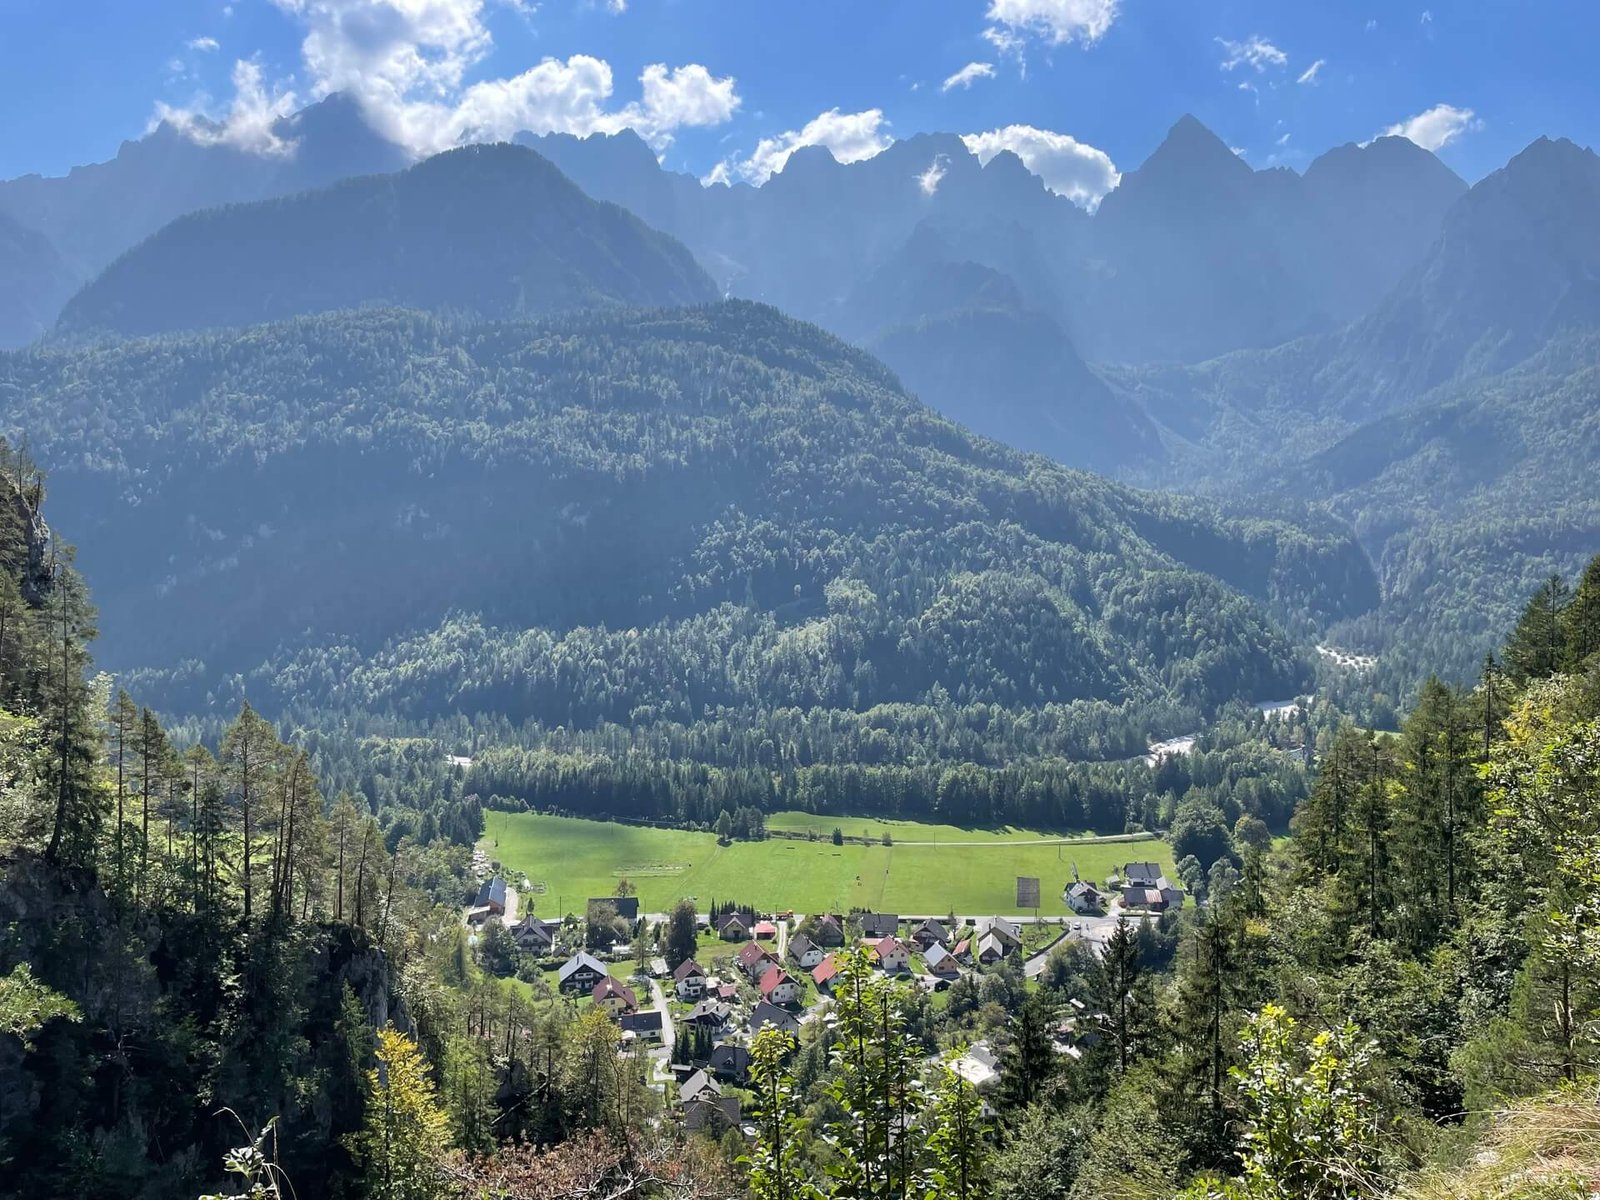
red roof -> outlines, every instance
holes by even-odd
[[[775,966],[768,970],[763,976],[760,982],[760,989],[764,996],[770,996],[775,989],[784,984],[793,982],[790,976],[780,967]]]
[[[897,952],[909,956],[909,950],[895,937],[890,936],[883,938],[871,944],[880,959],[884,959]]]
[[[599,1002],[615,997],[622,999],[628,1008],[637,1008],[637,1000],[635,994],[627,987],[608,975],[597,983],[592,990],[591,995],[594,1001]]]
[[[829,954],[810,972],[814,981],[818,986],[824,985],[836,975],[838,971],[834,956]]]
[[[763,920],[755,924],[753,931],[756,937],[760,938],[767,937],[765,938],[775,937],[777,933],[777,927],[770,921]]]
[[[738,952],[737,959],[740,966],[748,970],[759,962],[772,957],[768,951],[756,943],[752,942],[747,944]]]

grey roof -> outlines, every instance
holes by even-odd
[[[937,972],[957,970],[957,964],[953,955],[942,944],[935,942],[924,955],[924,960],[929,969]]]
[[[819,948],[806,935],[798,935],[790,939],[788,945],[788,952],[797,959],[803,957],[808,951]]]
[[[1156,863],[1148,862],[1125,863],[1120,874],[1125,884],[1153,884],[1163,875],[1160,868]]]
[[[722,1088],[705,1069],[697,1069],[684,1081],[680,1088],[680,1097],[686,1100],[704,1095],[708,1093],[721,1097]]]
[[[750,1053],[748,1049],[739,1045],[724,1043],[713,1048],[708,1059],[710,1069],[715,1072],[720,1071],[744,1072],[750,1062]]]
[[[688,1102],[685,1107],[685,1126],[690,1132],[705,1129],[715,1129],[722,1125],[735,1128],[739,1123],[741,1111],[739,1098],[735,1096],[714,1098],[701,1098]]]
[[[800,1023],[794,1014],[763,999],[752,1011],[749,1021],[749,1027],[752,1033],[758,1032],[769,1023],[783,1032],[798,1033]]]
[[[591,955],[585,952],[579,952],[562,965],[558,972],[558,982],[564,984],[585,966],[602,976],[607,975],[608,971],[605,965]]]
[[[480,907],[495,903],[504,909],[506,898],[506,888],[505,881],[501,878],[496,876],[486,880],[481,886],[474,907]]]
[[[637,921],[639,914],[639,899],[635,896],[628,897],[606,897],[590,898],[587,902],[587,911],[592,911],[596,905],[609,904],[614,908],[618,916],[630,921]]]
[[[732,1011],[729,1005],[711,999],[705,999],[696,1004],[684,1020],[689,1023],[701,1023],[707,1021],[720,1025],[728,1021]]]
[[[860,917],[863,933],[868,936],[888,936],[893,935],[897,932],[899,924],[899,915],[863,912]]]
[[[631,1030],[638,1032],[652,1031],[659,1032],[663,1030],[663,1014],[658,1010],[647,1011],[624,1014],[621,1018],[621,1027],[624,1031]]]

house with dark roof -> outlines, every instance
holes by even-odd
[[[801,1024],[795,1015],[764,999],[755,1006],[749,1019],[749,1031],[753,1036],[769,1025],[783,1032],[798,1036]]]
[[[1148,888],[1157,886],[1157,882],[1162,876],[1162,872],[1158,864],[1151,862],[1131,862],[1123,865],[1118,873],[1122,887],[1139,887]]]
[[[845,943],[845,929],[839,917],[829,914],[824,914],[814,919],[811,937],[817,945],[826,948],[837,948]]]
[[[805,935],[797,935],[789,940],[787,947],[787,955],[802,969],[809,970],[821,962],[825,955],[822,948]]]
[[[494,876],[482,883],[473,906],[475,908],[487,908],[492,915],[503,916],[506,909],[506,883],[500,876]]]
[[[687,1000],[699,997],[703,993],[706,983],[706,975],[700,966],[691,958],[679,964],[672,976],[676,992],[680,1000]]]
[[[735,960],[740,969],[753,981],[759,980],[769,966],[776,964],[778,960],[766,949],[758,943],[751,941],[741,948]]]
[[[979,962],[985,965],[991,965],[1003,958],[1010,952],[1011,948],[1009,944],[992,932],[982,934],[977,943],[976,957]]]
[[[730,1006],[718,1000],[703,999],[682,1019],[685,1024],[699,1025],[713,1030],[718,1029],[727,1024],[733,1012]]]
[[[620,1025],[624,1038],[631,1034],[635,1039],[659,1042],[663,1036],[663,1013],[657,1009],[641,1012],[624,1013],[620,1019]]]
[[[681,1103],[708,1098],[719,1098],[722,1094],[722,1088],[705,1069],[697,1069],[689,1075],[680,1087],[679,1099]]]
[[[593,986],[590,996],[596,1004],[615,1016],[625,1012],[635,1012],[638,1007],[637,998],[632,989],[621,983],[608,974]]]
[[[1164,876],[1159,876],[1155,882],[1148,886],[1124,886],[1121,895],[1123,907],[1133,909],[1141,909],[1153,912],[1163,912],[1173,908],[1181,908],[1185,898],[1185,893]]]
[[[909,937],[919,950],[925,951],[932,945],[948,946],[950,942],[950,935],[943,923],[936,919],[929,919],[916,924]]]
[[[558,971],[558,987],[562,993],[590,993],[601,980],[609,977],[606,966],[587,952],[579,952],[567,961]]]
[[[765,1000],[778,1005],[787,1005],[795,1003],[799,998],[799,985],[781,966],[773,965],[761,976],[758,986]]]
[[[511,927],[511,933],[519,948],[528,953],[544,955],[551,953],[554,949],[561,926],[560,921],[547,921],[530,914]]]
[[[610,905],[618,916],[632,923],[639,919],[639,900],[637,896],[627,897],[601,897],[588,899],[586,911],[590,920],[595,919],[593,915],[598,906]]]
[[[992,934],[1007,944],[1008,950],[1020,948],[1022,944],[1022,932],[1019,924],[1007,918],[996,916],[981,919],[978,923],[976,929],[980,942],[984,936]]]
[[[723,1043],[714,1047],[709,1056],[707,1069],[719,1080],[741,1084],[747,1079],[751,1058],[749,1050],[745,1046],[729,1043]]]
[[[740,1099],[736,1096],[709,1098],[694,1099],[683,1106],[685,1129],[691,1133],[703,1133],[720,1137],[730,1129],[738,1128],[741,1117]]]
[[[859,916],[863,937],[872,940],[895,936],[899,926],[899,917],[894,914],[884,914],[868,912],[861,912]]]

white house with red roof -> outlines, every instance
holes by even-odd
[[[799,985],[782,967],[772,966],[760,979],[759,988],[764,998],[771,1003],[779,1005],[787,1005],[795,1003],[799,998]]]
[[[896,973],[908,971],[910,967],[911,955],[909,948],[896,937],[891,936],[882,938],[870,944],[874,953],[877,966],[885,972]]]

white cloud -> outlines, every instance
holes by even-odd
[[[946,78],[941,85],[941,92],[947,92],[957,87],[965,89],[970,87],[976,80],[993,77],[995,73],[994,66],[987,62],[973,61]]]
[[[940,183],[948,170],[948,156],[939,153],[932,161],[926,170],[916,177],[920,190],[926,195],[931,197],[935,194]]]
[[[1118,15],[1120,0],[990,0],[986,15],[991,27],[1002,35],[1035,35],[1050,45],[1059,45],[1075,41],[1091,46],[1108,31]]]
[[[1384,130],[1382,136],[1400,136],[1408,139],[1424,149],[1436,151],[1459,139],[1463,134],[1481,129],[1484,123],[1477,118],[1472,110],[1441,103],[1406,120],[1390,126]]]
[[[1370,18],[1365,22],[1364,31],[1368,33],[1374,32],[1377,29],[1378,25],[1376,18]]]
[[[985,164],[1001,151],[1010,151],[1052,191],[1090,209],[1096,207],[1103,196],[1117,185],[1120,176],[1108,155],[1067,135],[1026,125],[1012,125],[983,133],[962,135],[967,148]]]
[[[1291,138],[1291,134],[1286,132],[1276,139],[1276,144],[1280,147],[1286,146],[1289,142]]]
[[[1287,64],[1287,55],[1272,43],[1259,35],[1253,35],[1241,43],[1219,37],[1214,40],[1226,51],[1221,70],[1231,71],[1242,65],[1247,65],[1259,73],[1265,71],[1268,66],[1281,68]]]
[[[303,25],[302,65],[312,100],[342,91],[357,99],[375,130],[421,156],[467,141],[505,139],[519,132],[608,133],[631,127],[660,151],[679,128],[727,122],[740,103],[733,77],[714,77],[704,66],[651,64],[640,73],[641,99],[616,107],[611,67],[603,60],[586,55],[546,59],[515,76],[465,82],[494,47],[484,12],[490,0],[271,0]],[[206,136],[195,119],[202,107],[157,111],[193,136]],[[530,13],[528,0],[493,0],[499,5]],[[265,90],[257,68],[255,87]],[[234,107],[247,102],[242,92]]]
[[[985,29],[981,35],[995,50],[999,56],[1016,60],[1025,77],[1026,67],[1024,52],[1025,43],[1023,38],[1018,34],[1003,28],[992,26]]]
[[[1297,78],[1297,83],[1301,85],[1313,85],[1317,83],[1320,71],[1326,64],[1326,60],[1318,58]]]
[[[200,52],[213,52],[219,49],[220,43],[214,38],[207,36],[201,36],[189,40],[186,44],[188,49]]]
[[[282,156],[292,153],[295,145],[279,137],[274,128],[278,121],[295,110],[298,100],[293,92],[283,88],[266,86],[260,62],[252,60],[235,61],[232,72],[233,100],[226,112],[212,116],[209,103],[203,102],[183,109],[158,103],[152,125],[165,121],[201,145],[223,145],[265,156]]]
[[[761,139],[752,153],[741,161],[735,156],[717,164],[705,179],[705,183],[729,183],[737,179],[759,184],[781,171],[794,151],[804,146],[826,146],[838,162],[849,163],[871,158],[889,146],[893,140],[886,132],[887,123],[880,108],[846,114],[834,108],[812,119],[801,129]]]
[[[1421,14],[1419,23],[1424,25],[1433,23],[1433,15],[1431,10],[1424,10]]]

